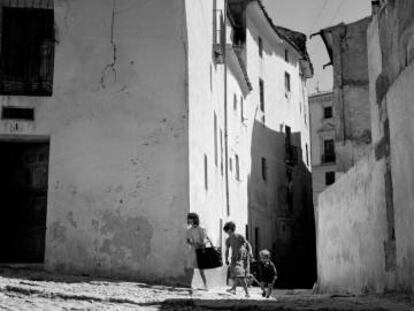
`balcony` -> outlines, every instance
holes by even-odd
[[[288,144],[286,144],[285,163],[288,165],[294,166],[298,164],[299,160],[299,156],[298,147]]]
[[[328,153],[321,156],[321,160],[322,164],[335,163],[336,163],[336,154],[334,153],[330,153],[328,154]]]

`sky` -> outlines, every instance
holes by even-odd
[[[317,32],[321,29],[338,24],[342,22],[348,23],[356,21],[371,14],[371,0],[264,0],[265,7],[276,25],[282,26],[305,33],[308,37],[308,50],[315,70],[315,74],[313,79],[308,82],[309,94],[315,93],[317,88],[321,91],[326,91],[332,89],[333,79],[332,66],[327,67],[324,71],[323,65],[329,63],[329,58],[325,46],[318,35],[309,40],[309,35]]]

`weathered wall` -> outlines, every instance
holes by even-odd
[[[387,235],[385,223],[386,218],[385,199],[383,195],[384,188],[385,161],[376,162],[374,154],[362,160],[342,178],[320,195],[317,211],[318,278],[319,288],[322,292],[364,292],[368,291],[381,292],[386,286],[385,260],[383,243]]]
[[[334,186],[323,193],[320,197],[318,213],[318,243],[319,277],[321,289],[328,291],[334,290],[360,292],[365,290],[382,292],[387,290],[414,291],[413,274],[414,269],[413,260],[414,248],[412,226],[414,219],[412,186],[414,179],[411,154],[414,150],[412,136],[414,130],[411,117],[413,113],[412,102],[414,95],[412,87],[414,79],[414,66],[411,55],[413,47],[412,43],[414,3],[410,1],[389,1],[376,13],[368,30],[368,66],[369,64],[371,117],[374,147],[371,155],[363,160]],[[335,226],[341,229],[334,232]]]
[[[343,24],[333,27],[328,30],[332,33],[333,43],[334,91],[336,136],[337,170],[345,172],[356,164],[358,160],[370,152],[371,135],[370,128],[370,111],[368,85],[367,37],[366,33],[370,18],[366,18],[351,24]]]
[[[183,256],[185,229],[185,216],[189,209],[188,187],[188,121],[185,76],[185,27],[182,16],[184,11],[183,1],[93,0],[71,1],[55,0],[56,39],[54,87],[52,98],[0,96],[0,105],[34,107],[36,115],[35,122],[0,121],[0,136],[5,139],[30,139],[41,136],[51,140],[47,221],[46,268],[55,271],[66,271],[129,278],[142,281],[162,281],[166,283],[184,283]]]
[[[412,62],[400,75],[391,87],[386,97],[388,109],[388,114],[390,122],[391,160],[393,195],[393,199],[395,218],[395,228],[396,250],[397,257],[396,261],[398,284],[397,289],[414,291],[414,234],[412,225],[414,221],[414,194],[411,187],[414,183],[414,172],[413,161],[414,143],[413,139],[414,125],[412,121],[412,117],[414,112],[413,104],[414,94],[413,86],[414,78],[414,63]]]

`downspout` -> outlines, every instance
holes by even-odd
[[[228,4],[227,0],[225,0],[223,21],[224,25],[224,38],[223,47],[224,69],[224,133],[225,155],[225,185],[226,207],[226,214],[228,218],[230,216],[230,212],[229,189],[229,174],[228,170],[229,166],[228,151],[228,108],[227,87],[228,89],[227,72],[228,71],[227,64],[226,50],[227,42],[227,23],[228,15],[227,17],[228,9]]]

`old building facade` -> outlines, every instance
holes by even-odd
[[[311,140],[312,166],[312,174],[313,198],[314,206],[317,207],[319,194],[335,182],[338,177],[336,166],[336,160],[335,143],[336,135],[334,117],[333,92],[322,92],[313,94],[309,97],[310,115]]]
[[[367,32],[367,54],[369,73],[369,87],[372,137],[373,145],[369,155],[365,157],[333,186],[321,194],[319,201],[317,235],[318,233],[318,278],[321,289],[325,291],[379,292],[390,291],[413,291],[413,253],[414,249],[412,227],[414,217],[412,199],[412,188],[414,172],[411,157],[413,146],[412,108],[414,72],[413,24],[414,2],[402,0],[400,1],[373,1],[373,17]]]
[[[335,138],[336,164],[338,172],[346,172],[351,168],[365,155],[370,151],[371,142],[369,91],[367,57],[366,53],[367,47],[367,29],[371,18],[368,17],[349,24],[341,24],[320,30],[320,34],[327,49],[330,59],[329,65],[333,65],[333,77],[334,83],[333,88],[334,116],[335,130],[336,134]]]
[[[235,221],[239,232],[248,235],[255,249],[276,247],[276,253],[285,256],[283,247],[308,252],[302,239],[311,227],[308,217],[312,215],[309,152],[309,133],[305,83],[312,72],[304,41],[299,46],[293,32],[274,26],[261,3],[256,1],[192,0],[184,1],[88,0],[80,1],[1,1],[2,25],[0,103],[3,115],[0,121],[2,189],[6,207],[1,222],[3,252],[0,261],[4,263],[43,263],[48,270],[128,278],[144,281],[188,285],[191,281],[184,270],[186,215],[189,211],[199,213],[211,239],[218,246],[223,246],[222,224],[229,219]],[[284,219],[279,213],[293,195],[291,223],[296,225],[297,238],[282,238],[278,223]],[[210,272],[211,285],[225,283],[225,269]],[[286,150],[296,150],[286,159]],[[259,52],[263,54],[265,65],[260,62]],[[259,179],[265,191],[259,193]],[[283,241],[288,246],[278,246],[277,241]],[[25,27],[21,20],[31,20]]]

